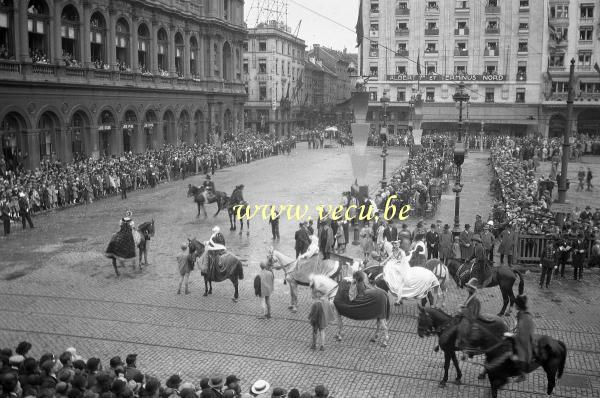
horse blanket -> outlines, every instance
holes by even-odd
[[[331,278],[338,272],[340,265],[339,261],[331,260],[322,260],[319,255],[315,255],[307,259],[298,259],[295,270],[290,272],[297,283],[307,285],[311,282],[309,278],[311,274],[318,275],[324,275]]]
[[[457,275],[458,283],[461,288],[469,281],[472,275],[478,276],[479,274],[477,263],[475,260],[463,263],[457,270]],[[481,283],[482,281],[478,281]]]
[[[134,238],[134,232],[138,235],[138,244],[139,242],[139,234],[137,231],[133,231],[129,225],[123,224],[118,232],[113,235],[106,250],[105,255],[110,258],[121,260],[131,259],[136,257],[136,241]]]
[[[208,279],[213,282],[221,282],[238,273],[239,260],[231,252],[226,252],[217,257],[213,265],[209,265],[208,252],[205,252],[199,260],[199,267],[201,274],[207,276]],[[239,274],[237,278],[242,279],[243,275]]]
[[[358,320],[380,319],[381,318],[389,319],[391,305],[387,293],[381,289],[377,288],[370,288],[366,290],[364,295],[356,297],[354,300],[350,300],[349,294],[351,282],[344,278],[338,285],[337,293],[334,299],[334,305],[337,311],[340,315],[351,319]]]
[[[404,256],[400,259],[391,259],[387,261],[383,268],[383,277],[388,285],[390,291],[400,299],[405,298],[414,298],[421,299],[427,297],[428,292],[439,286],[439,282],[435,275],[428,269],[421,267],[411,267],[409,263],[409,258]]]

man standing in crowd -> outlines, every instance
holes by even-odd
[[[552,276],[552,272],[557,269],[556,262],[556,254],[554,248],[554,243],[551,236],[547,236],[546,246],[542,254],[540,266],[542,270],[539,283],[540,290],[544,284],[544,278],[546,288],[549,288],[549,284],[551,280]]]
[[[483,234],[482,232],[481,238],[484,250],[489,261],[493,263],[494,257],[494,242],[495,238],[490,230],[493,226],[493,221],[490,220],[484,227]]]
[[[393,218],[391,219],[385,229],[383,233],[384,239],[385,240],[389,242],[393,242],[397,240],[398,234],[397,228],[395,227]]]
[[[510,223],[501,234],[500,237],[501,242],[499,246],[500,258],[500,262],[503,266],[505,257],[506,255],[508,267],[512,266],[513,255],[514,243],[515,245],[514,239],[514,235],[512,231],[512,226]]]
[[[4,199],[3,198],[0,202],[0,217],[2,218],[4,230],[4,236],[7,237],[10,233],[11,220],[10,215],[10,209],[8,205],[8,202]]]
[[[301,222],[298,229],[295,234],[295,243],[296,259],[300,255],[305,253],[310,245],[310,241],[308,233],[306,229],[306,222]]]
[[[473,251],[471,242],[472,238],[472,233],[470,229],[470,224],[465,224],[464,230],[460,233],[459,238],[460,242],[461,256],[463,261],[466,261],[472,257]]]
[[[474,229],[473,233],[481,235],[483,233],[484,225],[481,215],[476,215],[476,219],[474,225]]]
[[[273,209],[271,213],[271,218],[270,216],[269,222],[271,226],[272,234],[272,239],[275,240],[280,240],[279,228],[279,224],[280,218],[281,213],[278,213]]]
[[[439,240],[439,234],[436,228],[436,224],[431,224],[431,229],[427,232],[426,236],[427,250],[427,258],[428,260],[432,258],[438,258]]]
[[[30,213],[30,208],[29,201],[25,193],[21,192],[19,195],[18,203],[19,207],[19,212],[22,221],[23,229],[26,229],[26,222],[30,223],[29,224],[30,228],[34,228],[31,218]]]

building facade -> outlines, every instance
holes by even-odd
[[[413,99],[419,92],[424,100],[422,129],[456,130],[458,114],[453,96],[461,82],[465,84],[465,91],[470,97],[463,114],[467,133],[538,134],[548,135],[551,104],[546,107],[548,51],[548,15],[555,0],[535,2],[526,0],[513,1],[497,0],[478,1],[470,0],[443,1],[399,0],[362,0],[360,13],[364,35],[360,38],[359,65],[363,76],[370,76],[367,86],[370,96],[368,118],[375,124],[383,123],[383,104],[380,100],[385,93],[388,99],[386,118],[390,131],[407,129],[411,123]],[[595,24],[590,46],[597,49],[597,9],[590,20]],[[573,0],[578,14],[571,22],[579,26],[579,7],[586,2]],[[574,36],[574,47],[582,46]],[[564,101],[560,106],[566,109]]]
[[[294,129],[302,121],[298,119],[298,108],[302,97],[305,49],[305,42],[290,33],[290,28],[274,21],[270,21],[249,29],[247,41],[244,46],[243,71],[243,76],[248,96],[245,106],[245,120],[246,128],[263,133],[268,133],[278,136],[289,136]]]
[[[227,132],[235,133],[243,127],[243,104],[246,97],[242,80],[242,47],[246,34],[242,0],[147,0],[95,0],[83,1],[61,0],[0,0],[0,129],[3,156],[7,159],[23,158],[27,167],[36,167],[42,159],[52,157],[65,161],[78,157],[115,156],[125,151],[140,152],[166,144],[203,143]]]

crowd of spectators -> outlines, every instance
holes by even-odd
[[[32,63],[48,64],[49,60],[46,54],[43,50],[37,49],[30,49],[30,56],[32,60]]]
[[[266,380],[258,380],[243,387],[242,382],[236,375],[204,377],[197,380],[183,380],[179,373],[171,375],[162,385],[159,379],[144,372],[137,367],[137,354],[128,354],[124,363],[119,356],[112,357],[107,366],[103,366],[101,360],[96,357],[85,359],[71,346],[57,357],[52,353],[46,353],[37,358],[30,355],[32,343],[22,341],[15,349],[3,348],[0,352],[1,365],[0,372],[0,396],[8,398],[185,398],[249,398],[253,397],[294,398],[331,398],[328,389],[322,385],[315,386],[314,392],[301,392],[294,387],[289,391],[280,387],[272,387]]]
[[[233,139],[226,141],[218,148],[213,145],[183,145],[177,146],[167,145],[157,150],[149,150],[140,154],[126,153],[118,158],[93,159],[85,157],[70,163],[64,163],[57,160],[44,160],[36,170],[25,170],[21,164],[7,163],[4,158],[0,158],[0,204],[7,205],[11,219],[15,221],[19,220],[19,193],[25,193],[33,213],[78,204],[89,203],[124,190],[128,191],[153,187],[162,182],[197,173],[213,173],[217,169],[289,152],[294,145],[292,138],[279,140],[272,137],[260,137],[249,134],[243,134]]]

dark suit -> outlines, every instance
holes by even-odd
[[[19,198],[18,202],[19,206],[19,213],[21,217],[23,228],[24,229],[26,229],[26,222],[28,222],[30,227],[30,228],[34,228],[31,218],[30,213],[29,203],[27,199],[28,198],[23,197]]]
[[[398,232],[396,227],[390,226],[388,225],[384,230],[383,235],[384,239],[390,242],[396,241],[398,236]]]
[[[439,240],[439,235],[437,231],[430,231],[432,230],[428,231],[426,235],[427,249],[428,253],[427,258],[428,260],[432,258],[438,258]]]
[[[308,233],[304,228],[300,228],[299,230],[295,232],[295,245],[296,257],[297,259],[300,254],[304,254],[307,250],[310,244],[310,240],[308,234]]]

